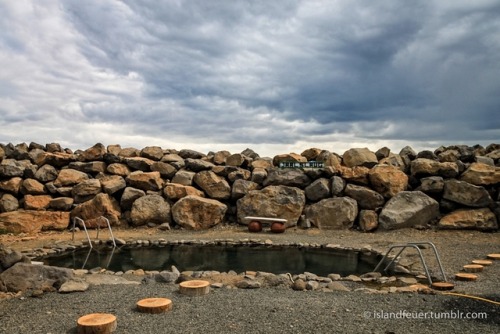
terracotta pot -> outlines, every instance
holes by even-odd
[[[256,221],[251,221],[248,225],[248,230],[251,232],[261,232],[262,230],[262,224],[260,222]]]
[[[286,229],[285,224],[276,222],[273,222],[271,226],[271,231],[275,233],[284,233]]]

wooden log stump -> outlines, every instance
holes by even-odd
[[[465,272],[474,273],[483,271],[484,266],[477,264],[468,264],[470,265],[465,265],[464,264],[463,269]]]
[[[192,280],[188,281],[184,281],[179,284],[179,289],[180,293],[185,295],[192,296],[200,296],[208,294],[210,290],[210,284],[208,281],[200,280]]]
[[[478,276],[473,274],[467,273],[458,273],[454,275],[457,280],[466,281],[473,281],[477,280]]]
[[[453,283],[445,282],[433,282],[431,286],[433,290],[442,290],[440,291],[450,290],[454,289],[454,285]]]
[[[484,266],[488,266],[492,265],[493,262],[489,260],[483,260],[479,259],[481,260],[473,260],[472,263],[475,264],[481,265]]]
[[[172,309],[173,305],[171,300],[166,298],[147,298],[141,300],[137,302],[137,307],[138,311],[145,313],[157,314],[166,312]]]
[[[116,316],[111,314],[103,313],[93,313],[80,317],[77,322],[77,334],[106,334],[111,333],[115,331],[117,326]]]
[[[500,260],[500,253],[495,253],[497,254],[488,254],[487,257],[488,259],[495,260]]]

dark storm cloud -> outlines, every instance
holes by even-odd
[[[315,146],[338,144],[359,146],[414,144],[424,146],[433,143],[457,142],[485,144],[499,140],[500,42],[500,4],[496,1],[314,1],[156,1],[142,0],[34,1],[27,0],[0,4],[4,18],[0,23],[0,61],[6,69],[0,76],[1,125],[26,120],[26,130],[36,121],[36,139],[52,141],[51,134],[80,147],[103,141],[140,146],[148,142],[221,146],[228,145],[280,145],[284,148],[302,145]],[[1,142],[32,139],[13,133],[3,133]]]

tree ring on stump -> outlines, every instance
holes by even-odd
[[[454,289],[454,285],[453,283],[445,282],[433,282],[431,285],[432,288],[436,290],[440,290],[444,291],[446,290],[450,290]]]
[[[489,260],[473,260],[472,263],[475,264],[481,265],[484,266],[488,266],[492,265],[493,262]]]
[[[500,260],[500,253],[491,253],[493,254],[488,254],[487,257],[488,259],[495,260]]]
[[[184,281],[179,284],[179,289],[180,293],[185,295],[192,296],[199,296],[208,294],[210,290],[210,284],[208,281],[200,280],[192,280],[188,281]]]
[[[484,266],[477,264],[468,264],[470,265],[465,265],[464,264],[463,269],[465,272],[476,273],[474,272],[479,272],[483,271]]]
[[[172,309],[172,300],[165,298],[147,298],[141,300],[137,302],[137,308],[140,312],[147,313],[155,314],[162,313],[166,312]]]
[[[77,321],[77,334],[106,334],[111,333],[115,331],[117,326],[116,316],[111,314],[103,313],[93,313],[80,317]]]
[[[457,280],[466,281],[473,281],[477,280],[477,275],[466,273],[458,273],[454,275]]]

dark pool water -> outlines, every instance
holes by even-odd
[[[372,271],[380,259],[379,255],[373,254],[367,255],[359,251],[327,248],[307,248],[270,246],[222,245],[168,245],[160,247],[143,247],[131,248],[125,247],[113,249],[105,248],[89,250],[85,249],[50,256],[42,259],[45,264],[77,269],[88,269],[99,267],[114,271],[123,271],[141,269],[153,271],[169,270],[173,264],[181,271],[200,271],[213,270],[223,272],[233,270],[239,273],[245,271],[262,271],[277,274],[286,273],[297,274],[308,272],[323,276],[333,273],[343,275],[360,274]]]

